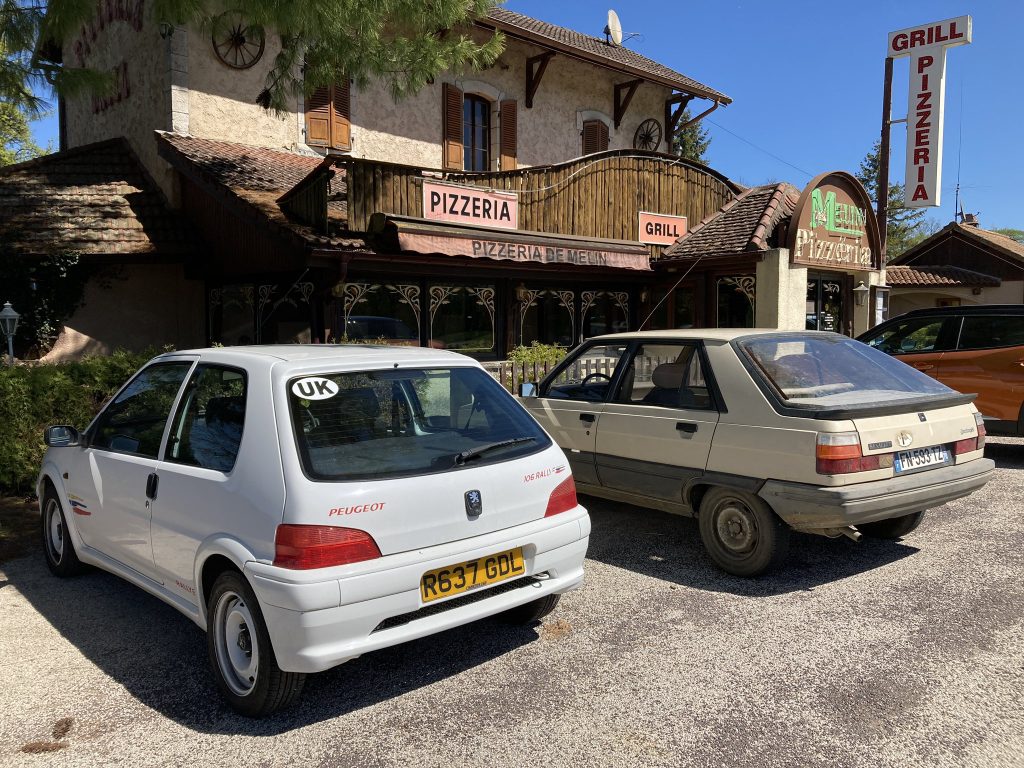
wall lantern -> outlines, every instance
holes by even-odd
[[[8,345],[8,364],[13,366],[13,342],[18,323],[20,316],[12,307],[10,302],[5,302],[2,310],[0,310],[0,327],[7,339]]]
[[[528,296],[528,292],[524,283],[520,282],[515,289],[515,293],[517,300],[521,303],[526,303]]]
[[[856,306],[865,306],[870,290],[865,284],[864,281],[860,281],[853,291]]]

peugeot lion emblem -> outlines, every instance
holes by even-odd
[[[482,497],[479,490],[471,490],[466,492],[464,496],[466,512],[469,518],[474,518],[479,516],[482,512]]]
[[[897,436],[897,442],[900,447],[906,447],[910,446],[913,441],[912,435],[910,433],[905,431],[901,431]]]

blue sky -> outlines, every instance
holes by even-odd
[[[652,0],[611,4],[585,0],[508,0],[507,8],[584,32],[601,35],[608,7],[617,9],[625,33],[639,32],[626,46],[731,96],[735,103],[710,115],[706,124],[711,136],[710,165],[743,184],[785,180],[802,188],[813,174],[838,169],[854,171],[879,134],[884,60],[888,32],[969,13],[973,18],[973,44],[949,49],[947,62],[942,207],[929,209],[929,217],[943,225],[953,218],[959,147],[961,195],[965,211],[979,213],[982,226],[1024,228],[1024,211],[1019,210],[1020,185],[1024,179],[1024,64],[1021,59],[1024,2],[1020,0],[982,0],[971,6],[946,0],[839,3]],[[906,58],[895,61],[893,118],[905,117],[909,62]],[[906,134],[903,125],[895,125],[892,134],[892,178],[902,181]],[[51,117],[34,125],[37,141],[56,143],[56,119]]]

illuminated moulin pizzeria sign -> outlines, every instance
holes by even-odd
[[[910,57],[910,82],[907,118],[907,136],[905,194],[905,206],[910,207],[939,206],[940,198],[946,52],[948,48],[971,43],[972,21],[970,15],[922,25],[890,33],[888,37],[888,58]]]
[[[837,171],[818,175],[802,192],[791,219],[789,241],[792,263],[805,265],[853,270],[871,270],[879,268],[880,243],[876,221],[871,211],[871,203],[866,191],[860,183],[848,173]]]

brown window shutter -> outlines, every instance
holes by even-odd
[[[517,166],[517,102],[513,100],[505,100],[500,103],[500,170],[515,170]]]
[[[331,117],[331,144],[333,148],[347,150],[351,148],[350,97],[350,80],[346,77],[341,83],[333,86]]]
[[[443,83],[443,169],[462,170],[464,157],[463,138],[463,91],[452,84]]]
[[[309,97],[306,103],[306,143],[311,145],[324,146],[330,146],[331,140],[331,90],[328,86],[316,89]]]
[[[583,127],[582,154],[586,155],[607,150],[609,145],[609,140],[608,127],[603,121],[597,120],[592,120],[583,122]]]

